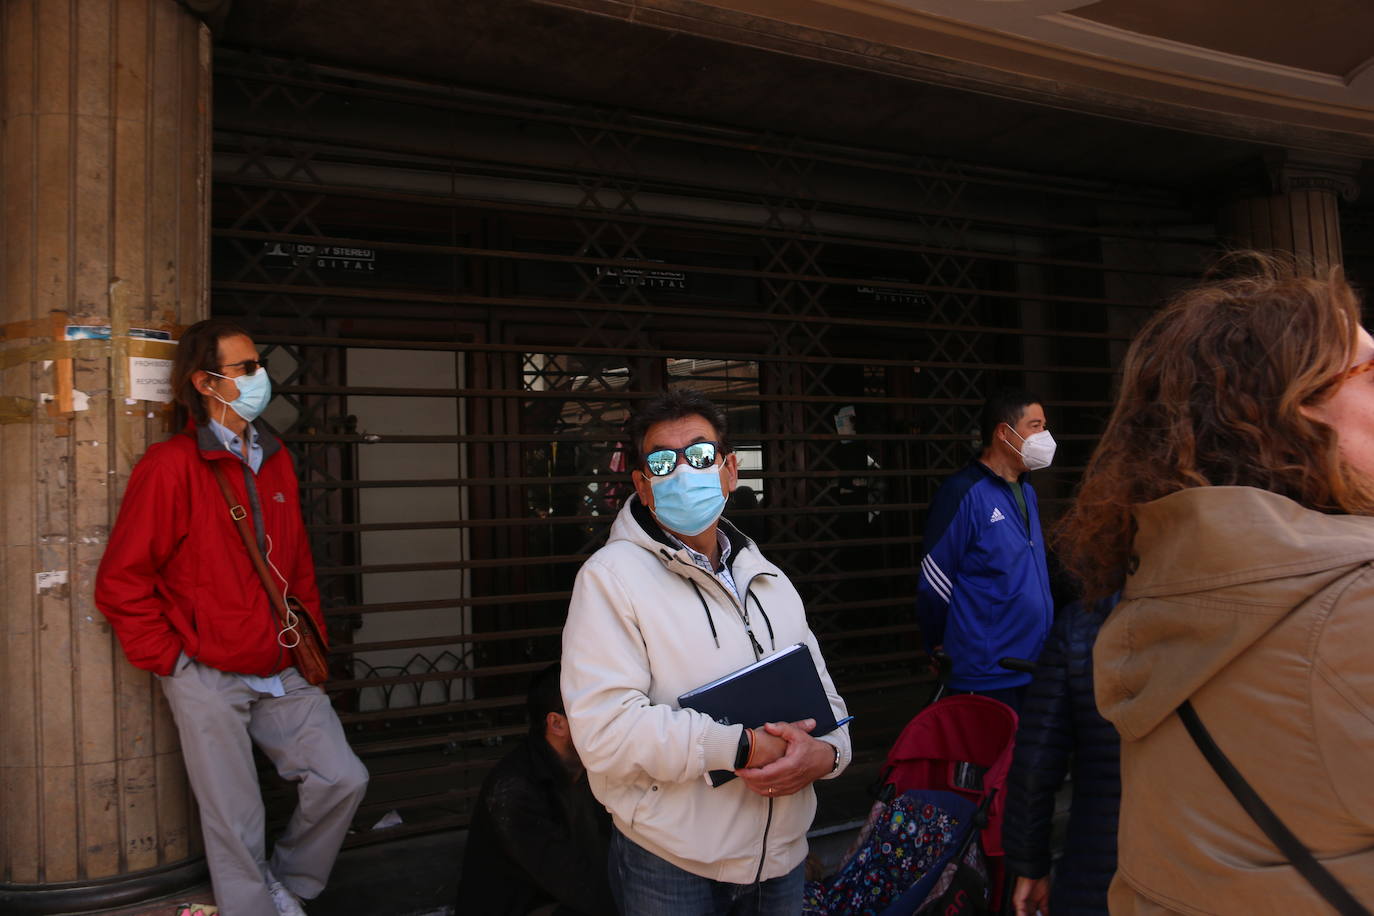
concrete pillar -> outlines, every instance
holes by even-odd
[[[169,892],[203,875],[194,802],[185,780],[175,731],[155,678],[129,666],[92,599],[96,570],[131,467],[148,445],[168,433],[164,406],[130,388],[130,357],[169,358],[174,345],[130,337],[130,328],[174,331],[207,315],[210,37],[204,22],[175,0],[0,0],[3,142],[0,151],[0,507],[0,896],[0,913],[76,912]],[[109,327],[106,339],[64,340],[66,325]]]
[[[1223,240],[1240,247],[1289,253],[1317,273],[1343,263],[1338,201],[1353,202],[1360,192],[1356,177],[1361,166],[1358,160],[1310,153],[1278,152],[1266,158],[1265,180],[1233,198],[1223,205],[1218,223]]]

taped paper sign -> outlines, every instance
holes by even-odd
[[[93,339],[111,339],[111,327],[107,325],[66,325],[64,336],[66,340]],[[171,342],[171,332],[156,329],[136,328],[129,328],[128,333],[128,338],[166,341]]]
[[[144,357],[129,357],[129,394],[131,398],[163,402],[171,402],[173,398],[170,378],[173,360]]]
[[[68,583],[68,570],[53,570],[35,573],[37,593],[41,593],[49,589]]]

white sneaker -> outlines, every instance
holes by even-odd
[[[279,916],[306,916],[305,912],[299,899],[280,882],[269,870],[267,874],[269,892]]]

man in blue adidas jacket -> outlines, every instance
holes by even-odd
[[[953,663],[948,686],[953,693],[978,693],[1006,702],[1017,710],[1031,675],[1002,669],[998,661],[1007,656],[1036,660],[1052,623],[1053,605],[1035,493],[1025,476],[1028,471],[1049,466],[1055,445],[1047,429],[1043,405],[1025,391],[1002,391],[985,403],[982,420],[982,452],[968,466],[945,480],[932,501],[924,534],[925,554],[918,583],[917,616],[928,651],[942,647]]]

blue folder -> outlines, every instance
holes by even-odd
[[[768,722],[790,722],[810,718],[817,722],[811,736],[819,737],[835,729],[837,724],[818,672],[806,644],[799,643],[683,694],[678,698],[680,706],[705,713],[723,724],[740,724],[754,729]],[[734,778],[732,771],[711,771],[710,778],[712,785],[719,785]]]

